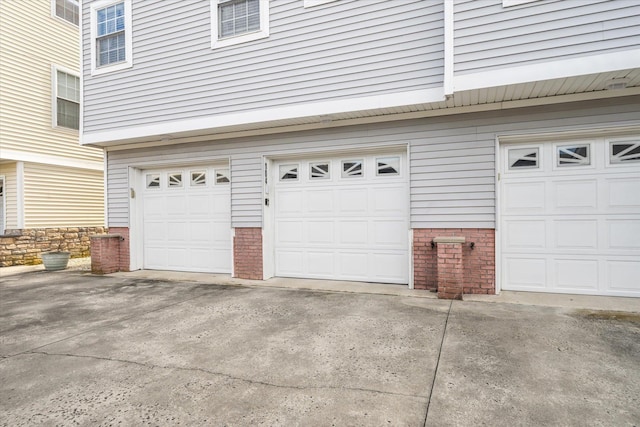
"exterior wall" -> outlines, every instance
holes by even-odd
[[[540,0],[526,3],[519,6],[503,7],[502,0],[455,0],[454,11],[454,71],[461,74],[523,65],[547,61],[635,49],[640,45],[640,3],[632,0],[605,1],[599,0]]]
[[[4,176],[5,181],[4,186],[5,216],[4,224],[6,229],[13,229],[18,228],[18,215],[17,196],[16,163],[0,163],[0,175]],[[0,234],[4,231],[0,229]]]
[[[126,228],[115,228],[111,230],[111,234],[94,235],[91,239],[91,265],[92,273],[97,274],[108,274],[123,271],[129,271],[130,257],[129,230]]]
[[[74,168],[32,163],[25,163],[24,170],[24,188],[25,228],[56,227],[104,226],[104,213],[103,172],[95,170]]]
[[[78,131],[54,127],[52,114],[53,98],[53,74],[52,67],[56,65],[79,74],[79,28],[62,20],[51,16],[51,1],[0,1],[0,44],[2,48],[0,52],[0,120],[0,159],[14,158],[16,153],[32,157],[36,155],[102,163],[102,150],[79,146]]]
[[[487,229],[417,228],[413,230],[414,288],[436,291],[438,282],[438,251],[437,246],[432,247],[431,242],[437,237],[465,237],[466,241],[462,246],[462,289],[464,294],[495,294],[495,229]],[[474,243],[474,248],[469,244]]]
[[[63,250],[71,252],[71,257],[87,257],[90,253],[90,236],[106,232],[104,227],[71,227],[67,228],[39,228],[12,230],[7,230],[6,235],[0,235],[0,268],[15,265],[30,265],[42,263],[40,256],[41,252]]]
[[[262,241],[262,228],[235,228],[235,234],[233,242],[234,264],[234,277],[245,279],[258,280],[263,280]]]
[[[610,101],[596,101],[511,110],[367,125],[218,141],[113,151],[108,152],[109,227],[129,227],[129,194],[128,167],[142,167],[159,162],[185,163],[225,157],[230,159],[232,179],[232,227],[262,227],[262,194],[263,176],[262,156],[308,153],[345,149],[365,149],[393,145],[408,145],[410,161],[411,228],[495,228],[495,152],[496,136],[500,134],[535,132],[571,131],[599,126],[606,127],[639,125],[640,97],[629,97]]]
[[[158,2],[134,1],[132,5],[133,25],[133,68],[91,77],[90,48],[90,20],[85,18],[83,25],[84,71],[84,134],[95,132],[247,111],[325,101],[421,90],[441,86],[443,78],[443,1],[343,0],[305,9],[301,0],[270,1],[270,34],[268,38],[222,48],[211,49],[210,2],[205,0],[180,0]],[[88,17],[92,1],[83,1],[84,15]]]

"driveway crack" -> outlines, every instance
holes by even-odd
[[[420,400],[427,400],[427,396],[405,393],[394,392],[360,387],[309,386],[285,385],[235,376],[227,373],[215,371],[197,367],[186,367],[167,365],[159,365],[155,364],[115,358],[86,355],[80,355],[69,353],[56,353],[40,351],[28,351],[21,354],[32,354],[48,356],[67,357],[82,358],[134,365],[150,369],[156,369],[175,370],[187,372],[198,372],[226,378],[235,381],[239,381],[251,384],[264,386],[284,389],[307,390],[344,390],[362,392],[384,395],[414,398]]]
[[[427,423],[428,415],[431,402],[435,385],[436,380],[441,356],[446,334],[449,319],[453,303],[453,300],[451,300],[448,308],[442,335],[435,368],[428,399],[424,420],[423,426],[426,427]]]

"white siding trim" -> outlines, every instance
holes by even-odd
[[[640,67],[640,49],[633,49],[624,51],[538,63],[468,74],[454,76],[454,88],[455,92],[507,85],[512,85],[537,81],[572,77],[591,74],[612,72]]]
[[[90,17],[91,75],[94,76],[130,68],[133,66],[132,33],[132,9],[131,0],[102,0],[91,4]],[[96,43],[97,33],[97,10],[120,2],[124,2],[125,14],[125,55],[126,59],[124,62],[108,66],[97,68],[97,60]]]
[[[0,208],[0,212],[2,215],[0,218],[0,235],[4,234],[4,230],[6,229],[7,218],[6,201],[7,197],[6,193],[7,187],[6,176],[0,174],[0,179],[1,187],[3,187],[1,204]]]
[[[0,148],[0,158],[5,159],[9,159],[17,161],[23,161],[35,163],[39,163],[76,168],[96,170],[104,170],[104,166],[102,162],[73,159],[41,154],[30,153],[12,150],[5,150]]]
[[[25,221],[24,208],[24,164],[21,160],[16,163],[16,207],[17,219],[16,217],[17,225],[16,223],[18,229],[23,229]]]
[[[211,26],[211,48],[214,49],[238,44],[257,40],[269,37],[269,0],[260,0],[259,13],[260,11],[260,30],[223,39],[219,39],[218,22],[218,6],[220,2],[219,0],[210,0]]]
[[[444,101],[443,89],[439,87],[431,89],[372,96],[358,98],[291,106],[200,118],[153,125],[117,129],[81,135],[81,144],[96,144],[107,142],[190,131],[203,130],[209,130],[213,132],[216,128],[246,124],[267,123],[272,121],[283,120],[305,117],[326,115],[356,111],[391,108],[407,105]]]
[[[500,274],[501,268],[500,256],[501,252],[501,216],[499,207],[501,202],[500,178],[502,171],[500,164],[500,136],[496,135],[495,140],[495,202],[495,216],[494,239],[494,269],[495,293],[499,294],[501,290],[501,278]]]
[[[443,82],[444,96],[452,95],[454,91],[454,11],[454,6],[452,1],[444,1],[444,63]]]

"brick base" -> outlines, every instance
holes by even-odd
[[[235,236],[233,240],[234,268],[234,277],[245,279],[258,280],[263,280],[262,236],[262,228],[235,228]]]
[[[19,265],[33,265],[42,263],[40,255],[43,252],[62,250],[70,252],[72,258],[86,257],[90,255],[90,236],[97,234],[102,234],[106,232],[106,227],[65,227],[61,228],[10,229],[6,231],[5,235],[0,235],[0,267],[5,267]]]
[[[129,261],[130,257],[129,246],[129,229],[125,227],[113,227],[110,234],[92,236],[91,241],[91,266],[93,274],[108,274],[120,271],[129,271]]]
[[[419,289],[436,290],[438,281],[437,247],[432,248],[431,243],[434,238],[444,236],[454,236],[465,237],[466,241],[462,248],[463,294],[495,294],[495,229],[440,229],[434,228],[432,229],[413,229],[414,288]],[[474,249],[470,248],[473,241]]]

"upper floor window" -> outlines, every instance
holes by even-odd
[[[92,75],[132,67],[131,14],[131,0],[104,0],[91,4],[91,32],[92,42],[91,46],[92,66]]]
[[[269,0],[211,0],[212,26],[212,48],[217,48],[264,38],[269,36]]]
[[[53,0],[54,2],[55,16],[63,19],[77,26],[78,26],[79,22],[79,0]]]
[[[78,130],[80,119],[80,78],[76,75],[56,69],[55,72],[55,78],[54,91],[55,95],[54,112],[54,123],[57,126]]]

